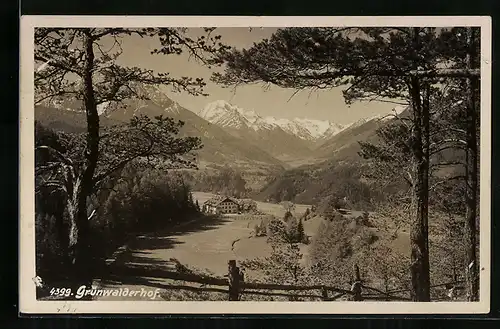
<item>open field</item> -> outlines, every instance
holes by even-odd
[[[158,264],[169,265],[169,259],[174,258],[187,266],[209,271],[217,275],[224,275],[227,271],[227,261],[231,259],[242,260],[268,256],[271,249],[265,237],[253,237],[254,226],[261,222],[263,216],[244,214],[239,215],[226,215],[209,223],[200,225],[196,224],[188,224],[175,230],[167,232],[158,232],[152,235],[138,237],[136,245],[132,247],[133,265],[148,264]],[[257,202],[259,211],[282,218],[284,214],[282,205],[262,202]],[[316,233],[320,224],[323,219],[316,217],[303,222],[305,233],[312,238]],[[408,250],[408,234],[402,233],[393,241],[394,247],[399,250]],[[193,197],[201,204],[215,195],[210,193],[200,192],[193,192]],[[310,205],[296,205],[295,214],[300,217]],[[302,254],[307,255],[308,245],[301,245]],[[360,212],[353,212],[352,216],[359,216]]]

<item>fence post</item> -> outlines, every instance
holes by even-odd
[[[240,296],[240,284],[244,279],[243,274],[236,265],[236,261],[234,260],[229,260],[228,265],[229,292],[229,300],[232,301],[238,301]]]
[[[354,266],[354,273],[355,279],[353,284],[352,285],[351,290],[354,294],[353,299],[355,301],[360,301],[362,300],[361,293],[362,288],[361,287],[361,281],[359,267],[356,263]]]
[[[328,301],[328,289],[327,291],[326,287],[322,287],[321,292],[322,290],[322,300],[324,301]]]

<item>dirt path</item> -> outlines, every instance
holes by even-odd
[[[149,269],[168,271],[176,271],[176,263],[171,259],[176,259],[182,264],[192,268],[203,270],[216,276],[224,276],[227,271],[227,262],[231,259],[240,260],[249,256],[255,257],[267,255],[268,249],[257,246],[263,241],[248,242],[252,229],[248,227],[248,221],[231,218],[214,218],[203,223],[193,222],[182,224],[170,230],[138,236],[111,266],[119,273],[120,269],[130,267],[144,269],[144,276],[136,278],[132,281],[128,278],[118,278],[115,282],[103,281],[98,283],[101,288],[128,288],[129,290],[152,289],[156,283],[160,283],[163,281],[146,276]],[[116,297],[108,296],[98,298],[102,300],[123,300],[123,297]],[[144,299],[142,298],[134,298],[133,300]]]

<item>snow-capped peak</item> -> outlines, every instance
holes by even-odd
[[[243,128],[249,128],[257,131],[261,130],[280,129],[288,133],[295,135],[301,139],[312,140],[330,137],[342,130],[344,126],[327,121],[302,118],[289,119],[266,116],[261,116],[253,110],[246,110],[222,100],[218,100],[207,105],[198,113],[201,117],[212,123],[223,127],[240,129]]]
[[[242,109],[227,102],[222,100],[218,100],[207,105],[199,112],[199,116],[214,124],[216,124],[224,127],[239,128],[245,126],[249,126],[252,122],[248,119],[252,117],[250,113],[246,116],[244,115],[245,111]]]

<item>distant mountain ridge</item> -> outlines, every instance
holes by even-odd
[[[139,97],[122,102],[118,108],[106,103],[99,106],[100,119],[103,126],[129,121],[133,116],[142,114],[152,117],[160,115],[171,117],[185,122],[181,134],[200,137],[204,146],[198,153],[199,163],[210,167],[229,165],[252,171],[273,172],[310,163],[317,163],[333,157],[338,158],[342,154],[350,158],[357,155],[358,146],[357,141],[371,139],[382,118],[381,116],[361,120],[349,125],[339,125],[326,121],[306,119],[278,119],[271,117],[262,117],[254,111],[243,110],[225,101],[218,101],[209,104],[197,114],[183,107],[171,99],[157,87],[138,85],[134,87]],[[68,97],[56,101],[46,102],[41,106],[37,106],[35,112],[36,119],[54,129],[75,132],[83,132],[86,126],[81,101]]]
[[[392,120],[398,120],[392,115],[377,115],[372,117],[361,119],[349,125],[340,132],[327,140],[313,151],[313,161],[284,171],[269,180],[267,185],[253,195],[258,200],[264,200],[277,201],[288,200],[299,203],[317,203],[339,193],[343,195],[348,194],[357,207],[370,207],[369,198],[377,198],[377,192],[373,193],[367,188],[366,181],[360,180],[364,170],[369,164],[359,156],[361,148],[358,142],[370,142],[376,144],[380,141],[376,131],[385,125],[390,124]],[[401,106],[393,109],[392,114],[406,116],[410,113],[408,107]],[[395,176],[394,181],[389,184],[391,188],[396,188],[400,183]]]
[[[201,150],[197,151],[198,157],[198,163],[201,167],[213,165],[217,166],[230,164],[244,168],[249,168],[253,170],[274,171],[283,169],[283,163],[266,152],[245,140],[236,137],[230,134],[223,129],[199,117],[195,113],[184,108],[169,98],[155,87],[138,88],[139,96],[142,93],[151,99],[129,99],[123,102],[120,107],[100,106],[100,119],[102,126],[117,124],[129,121],[133,116],[144,115],[151,117],[162,115],[185,122],[180,134],[187,136],[196,136],[201,138],[203,146]],[[35,119],[48,127],[69,132],[84,132],[86,126],[85,115],[81,108],[81,101],[68,98],[55,102],[47,102],[43,105],[35,107]]]
[[[254,111],[244,110],[225,101],[217,101],[209,104],[197,113],[200,117],[223,129],[234,136],[245,140],[258,147],[279,160],[285,162],[298,158],[306,157],[310,155],[314,146],[311,141],[303,139],[298,136],[283,129],[279,126],[266,118],[263,118]]]
[[[261,116],[252,110],[246,110],[222,100],[218,100],[207,104],[203,109],[198,112],[199,116],[214,124],[216,124],[222,127],[236,129],[249,128],[257,131],[275,129],[280,129],[303,140],[312,141],[329,138],[343,130],[345,126],[325,120],[320,120],[300,118],[290,119],[271,117],[273,116]]]

